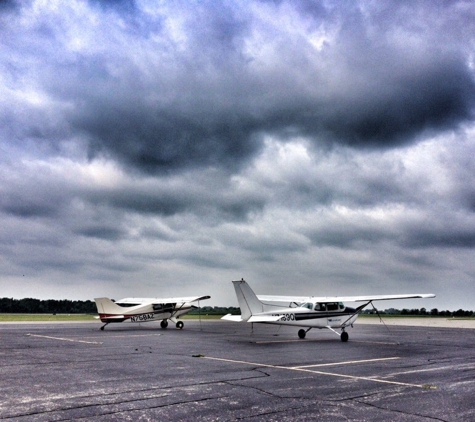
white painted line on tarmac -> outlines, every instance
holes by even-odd
[[[145,337],[160,336],[163,334],[159,334],[155,333],[153,334],[140,334],[134,335],[136,334],[116,335],[110,335],[104,334],[104,338],[108,339],[109,338],[122,338],[126,337],[126,338]],[[89,337],[84,337],[87,338],[91,338]],[[92,337],[95,338],[97,337]]]
[[[370,377],[363,377],[348,375],[334,373],[328,372],[317,371],[300,367],[288,367],[277,365],[264,364],[252,362],[243,361],[211,357],[205,356],[201,358],[212,360],[234,363],[247,364],[247,365],[263,367],[278,369],[288,370],[293,371],[306,372],[314,374],[330,376],[350,379],[357,380],[363,380],[387,384],[410,387],[421,388],[427,388],[427,386],[423,385],[407,383],[386,380]]]
[[[55,340],[65,341],[82,343],[93,344],[103,344],[103,342],[98,342],[81,340],[65,338],[49,336],[32,334],[27,334],[28,336],[42,338],[50,339]]]
[[[331,339],[318,339],[310,340],[306,339],[306,340],[301,339],[285,340],[278,340],[256,341],[251,343],[258,344],[263,344],[284,343],[290,343],[299,342],[303,344],[306,343],[311,342],[315,342],[322,343],[326,341],[335,341],[334,337]],[[400,343],[394,342],[385,342],[369,341],[351,340],[351,343],[377,344],[388,345],[397,345]]]
[[[341,365],[356,364],[383,361],[394,360],[401,359],[398,357],[390,357],[388,358],[382,358],[372,359],[362,360],[350,361],[331,363],[321,364],[309,365],[292,367],[291,369],[308,368],[321,367],[336,366]]]
[[[259,344],[265,344],[280,343],[284,343],[303,342],[301,343],[315,342],[334,341],[334,339],[320,339],[308,340],[298,339],[295,339],[291,340],[276,340],[260,341],[256,341],[252,343]]]

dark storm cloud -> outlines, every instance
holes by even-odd
[[[406,247],[415,248],[422,248],[427,247],[432,248],[436,248],[440,247],[445,248],[467,248],[471,249],[475,247],[475,231],[472,227],[467,233],[466,228],[459,230],[448,229],[438,230],[429,227],[424,230],[417,228],[407,233],[403,240],[402,244]]]
[[[89,3],[94,6],[109,8],[114,10],[118,10],[124,12],[131,12],[135,10],[136,6],[136,2],[133,0],[89,0]]]
[[[367,222],[359,223],[346,221],[313,231],[303,232],[318,247],[329,246],[345,249],[364,249],[371,245],[380,244],[387,242],[399,244],[403,248],[413,249],[426,248],[465,248],[470,249],[475,247],[475,231],[471,225],[464,227],[454,227],[438,222],[439,227],[434,227],[433,221],[422,224],[409,221],[405,224],[401,223],[397,232],[388,227],[376,224],[371,225]]]
[[[122,230],[114,227],[96,226],[91,226],[87,227],[84,227],[74,233],[84,236],[101,239],[105,240],[116,241],[122,238],[124,234]]]
[[[243,221],[247,219],[250,213],[260,212],[264,208],[267,198],[257,192],[240,192],[227,183],[223,174],[223,180],[200,177],[198,174],[193,181],[193,178],[176,181],[170,180],[148,186],[132,186],[113,189],[101,189],[84,193],[84,198],[93,205],[104,205],[113,210],[121,210],[142,215],[156,215],[168,217],[178,214],[189,213],[197,215],[208,224],[214,224],[212,220],[219,221],[225,220],[234,221]],[[212,184],[216,185],[214,190]]]
[[[65,186],[60,184],[51,187],[51,180],[46,175],[38,175],[33,183],[27,176],[24,179],[10,176],[7,172],[0,172],[3,183],[0,187],[0,211],[13,216],[17,216],[23,218],[54,218],[58,215],[59,209],[58,205],[69,198],[69,194],[65,195]]]
[[[179,85],[171,102],[164,103],[159,99],[151,105],[143,99],[125,92],[111,104],[112,94],[98,103],[86,99],[83,110],[76,114],[73,125],[89,139],[89,153],[93,156],[99,153],[109,153],[128,165],[145,171],[166,170],[197,166],[222,166],[232,170],[260,151],[262,134],[271,133],[283,138],[290,136],[305,136],[319,143],[331,141],[361,148],[385,148],[409,143],[419,134],[425,131],[456,128],[458,124],[471,118],[475,90],[475,86],[463,62],[459,59],[440,57],[416,69],[377,79],[369,72],[366,79],[373,81],[363,86],[353,85],[347,91],[335,94],[327,101],[317,95],[313,97],[302,91],[295,91],[291,100],[277,95],[269,102],[260,104],[263,96],[274,89],[271,82],[255,83],[256,75],[248,73],[244,78],[230,83],[257,86],[256,94],[241,99],[244,104],[235,104],[235,99],[223,92],[215,95],[200,93],[191,100]],[[193,81],[191,90],[196,92],[200,81]],[[217,75],[222,74],[222,69],[215,69]],[[183,103],[177,98],[183,94]],[[233,72],[239,74],[237,67]],[[246,65],[242,69],[246,74]]]
[[[0,0],[0,12],[5,11],[9,11],[14,10],[14,9],[19,7],[19,3],[17,1],[13,0]]]
[[[316,119],[317,124],[313,134],[318,134],[319,127],[343,142],[356,147],[389,147],[408,143],[418,134],[426,130],[457,128],[458,123],[472,119],[475,94],[475,86],[470,74],[461,60],[439,58],[439,60],[424,65],[424,69],[414,69],[406,74],[398,74],[361,89],[355,97],[351,94],[340,102],[338,100],[325,111],[321,119]],[[307,127],[313,127],[310,120]]]
[[[409,143],[426,131],[450,129],[473,117],[475,86],[464,52],[450,46],[430,48],[434,41],[444,42],[437,34],[414,33],[410,26],[397,21],[405,11],[401,5],[389,3],[393,13],[387,27],[401,29],[401,37],[418,37],[418,48],[404,48],[404,39],[393,39],[379,26],[378,15],[370,20],[358,5],[342,9],[331,6],[311,10],[301,4],[282,2],[267,7],[276,16],[294,8],[303,20],[302,30],[311,39],[319,28],[331,34],[318,50],[302,34],[294,35],[289,27],[269,24],[240,4],[209,2],[174,6],[170,4],[152,17],[130,1],[113,6],[107,2],[91,2],[99,23],[94,26],[83,25],[95,36],[91,49],[71,50],[71,43],[58,28],[67,28],[68,19],[80,25],[82,17],[72,14],[62,22],[39,16],[39,21],[31,25],[32,32],[21,48],[37,73],[37,85],[55,101],[47,118],[43,109],[35,110],[17,129],[17,137],[59,143],[64,137],[79,136],[87,141],[89,157],[110,156],[129,168],[148,173],[170,171],[192,167],[218,166],[234,172],[262,149],[262,136],[273,134],[281,138],[304,136],[319,144],[328,142],[346,144],[356,148],[387,148]],[[269,47],[252,49],[256,36]],[[12,35],[15,23],[5,20],[8,28],[1,31]],[[15,74],[24,75],[25,67],[17,61]],[[8,43],[11,49],[19,47],[12,37]],[[447,13],[457,13],[455,4]],[[119,22],[124,30],[118,31]]]

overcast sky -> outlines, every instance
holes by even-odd
[[[0,7],[0,297],[85,300],[96,297],[212,295],[204,305],[238,306],[230,280],[244,278],[259,294],[338,295],[436,293],[436,300],[395,302],[398,308],[475,309],[475,4],[471,1],[201,1],[0,1]]]

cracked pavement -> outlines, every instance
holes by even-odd
[[[355,325],[348,343],[343,343],[333,333],[322,330],[311,330],[305,340],[298,340],[296,328],[259,325],[237,324],[230,322],[185,320],[184,330],[161,329],[158,324],[112,324],[103,331],[99,331],[100,323],[32,324],[1,324],[0,363],[0,421],[63,421],[67,420],[126,421],[184,420],[225,421],[239,420],[254,421],[318,420],[325,421],[474,421],[475,417],[473,394],[475,387],[475,330],[458,328],[401,326],[391,327],[390,332],[382,325]]]

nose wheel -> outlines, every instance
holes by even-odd
[[[298,336],[300,339],[304,339],[306,336],[306,334],[309,330],[310,332],[311,327],[306,330],[304,329],[300,329],[298,332]]]

